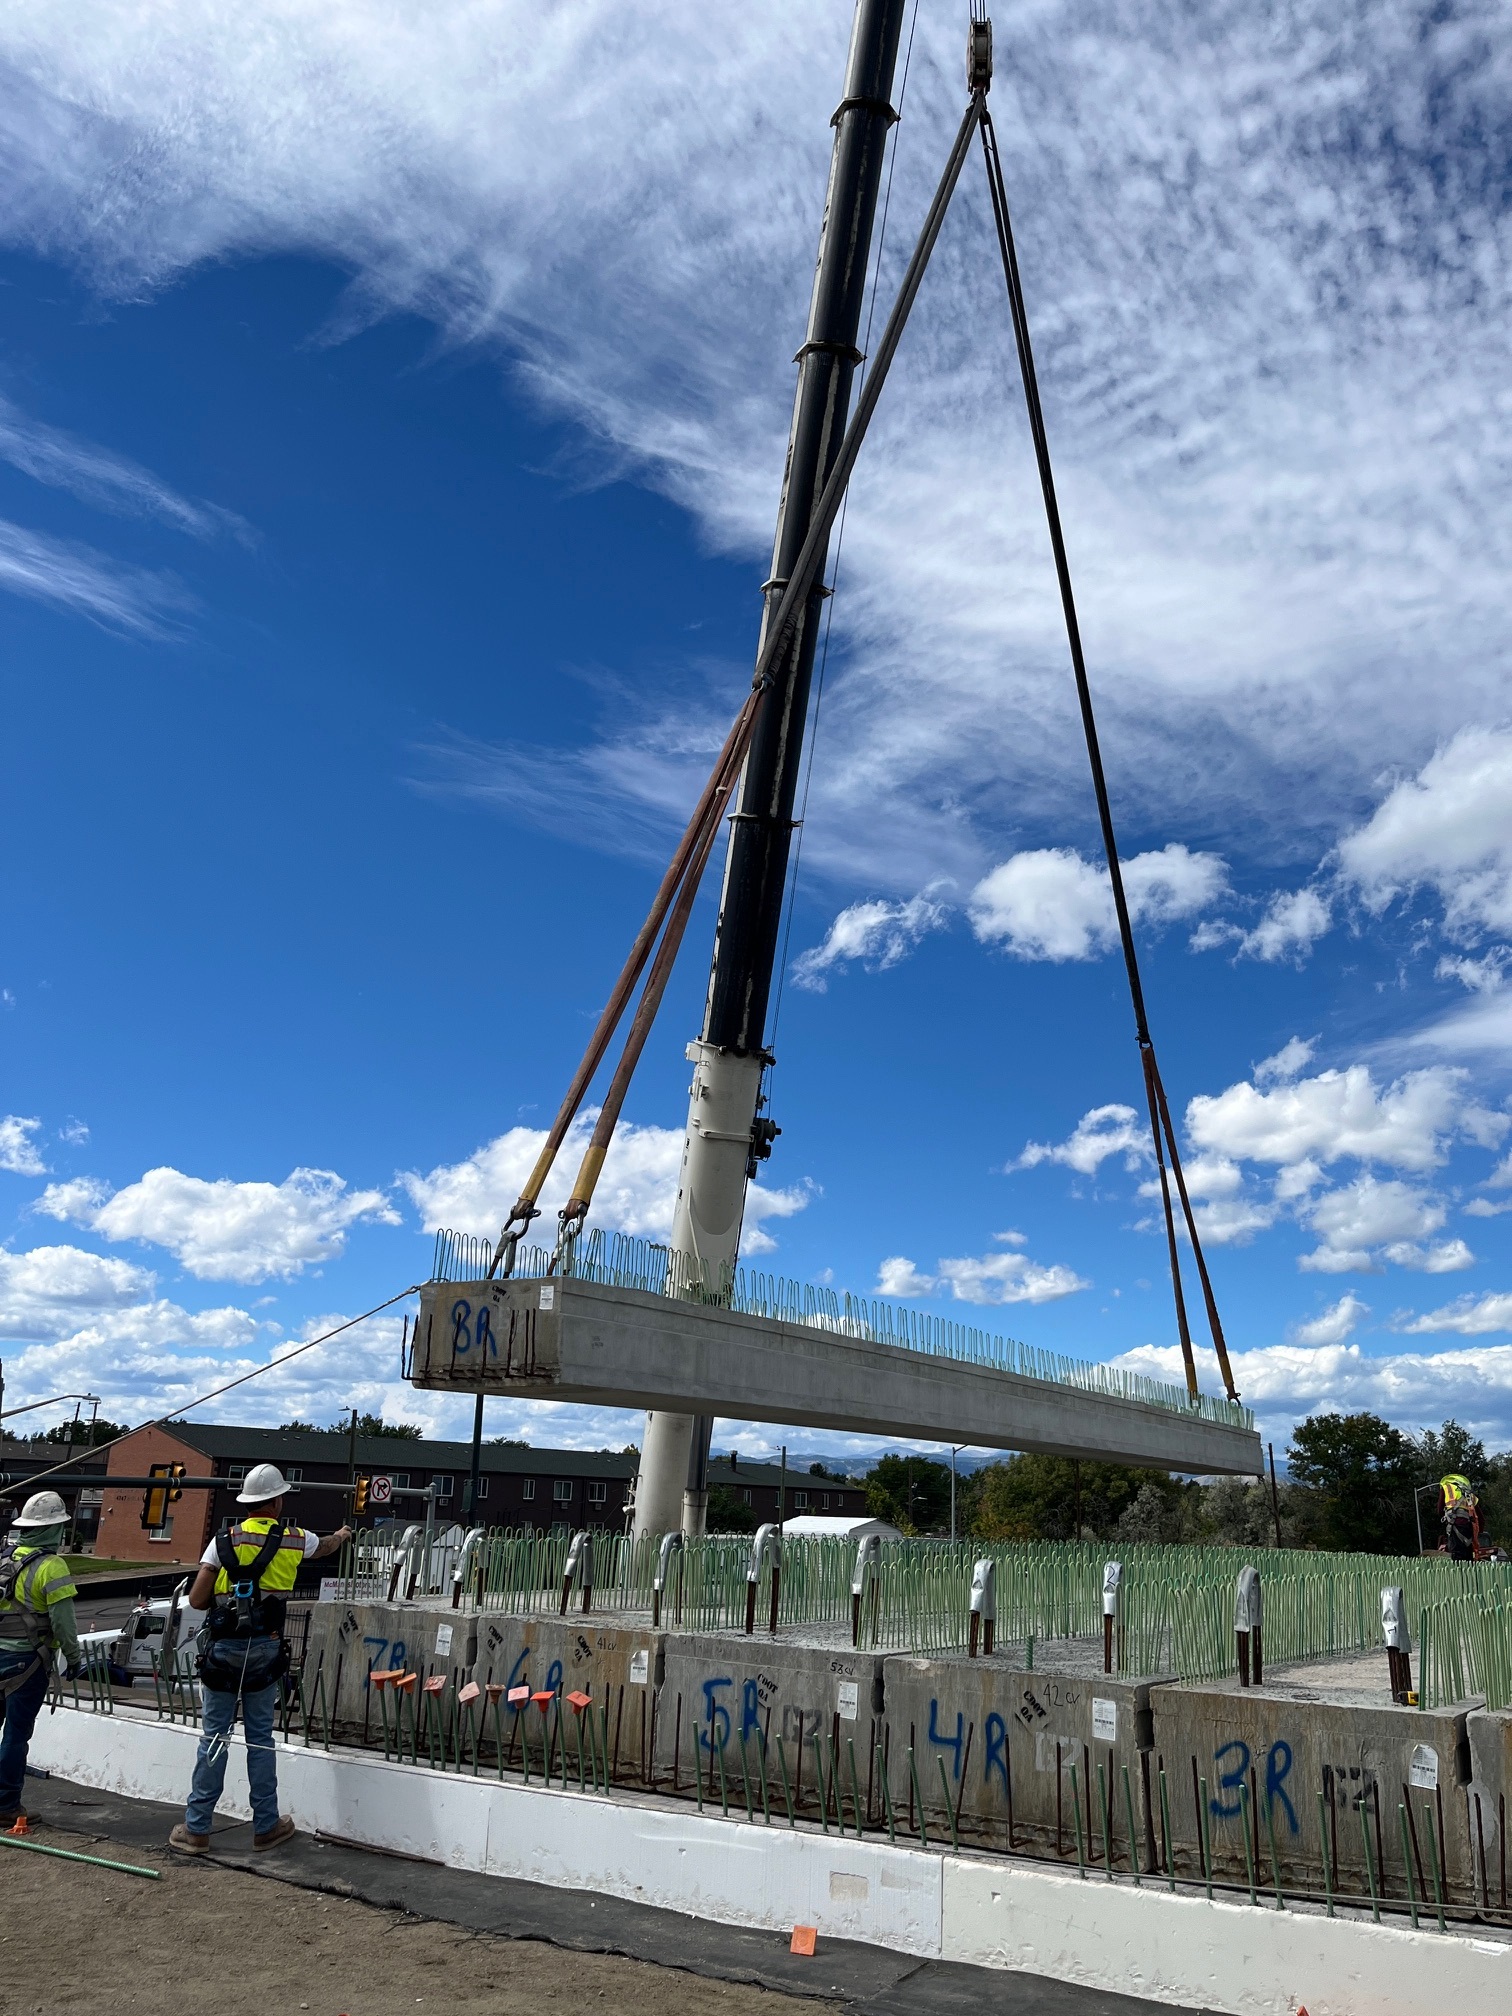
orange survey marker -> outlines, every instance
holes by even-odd
[[[531,1694],[530,1698],[540,1709],[543,1715],[556,1698],[555,1693],[550,1690],[539,1690]]]
[[[23,1837],[27,1836],[31,1833],[28,1818],[25,1814],[19,1814],[10,1829],[4,1830],[11,1835]]]
[[[446,1675],[436,1675],[426,1680],[423,1684],[423,1691],[428,1694],[437,1695],[444,1690],[447,1683]]]
[[[812,1926],[796,1925],[793,1930],[790,1943],[790,1953],[804,1957],[813,1957],[816,1949],[817,1928]]]
[[[531,1698],[531,1691],[527,1685],[520,1685],[508,1689],[507,1696],[510,1705],[518,1709],[527,1704]]]
[[[567,1701],[579,1716],[591,1704],[591,1695],[575,1690],[566,1696]]]
[[[466,1684],[458,1693],[458,1703],[464,1705],[469,1705],[478,1698],[483,1691],[479,1684],[474,1681]]]

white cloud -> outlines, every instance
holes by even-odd
[[[546,1141],[546,1130],[515,1126],[457,1164],[438,1166],[426,1174],[405,1171],[398,1179],[419,1212],[427,1231],[443,1227],[480,1236],[497,1235]],[[682,1130],[620,1122],[596,1188],[589,1223],[631,1235],[663,1240],[670,1236],[684,1138]],[[750,1256],[773,1251],[776,1244],[763,1221],[791,1216],[805,1208],[815,1193],[809,1184],[773,1190],[754,1183],[748,1190],[741,1252]],[[565,1206],[597,1113],[589,1109],[572,1124],[540,1198],[543,1220],[536,1223],[535,1237],[551,1242],[556,1214]]]
[[[1303,1039],[1293,1035],[1279,1051],[1264,1059],[1254,1067],[1253,1078],[1256,1085],[1290,1082],[1295,1079],[1312,1059],[1316,1046],[1316,1039]]]
[[[1028,960],[1087,960],[1111,949],[1117,942],[1117,925],[1108,870],[1065,847],[1022,851],[996,867],[972,889],[967,906],[973,930],[983,943],[1002,944],[1015,957]],[[1163,849],[1140,854],[1122,864],[1131,920],[1158,926],[1195,914],[1222,896],[1227,886],[1226,864],[1216,855],[1193,852],[1174,842]]]
[[[1378,1271],[1381,1261],[1432,1273],[1459,1271],[1475,1263],[1474,1257],[1463,1240],[1456,1238],[1425,1247],[1421,1242],[1443,1227],[1448,1209],[1440,1198],[1395,1179],[1382,1181],[1367,1173],[1319,1198],[1305,1213],[1306,1221],[1321,1240],[1318,1248],[1298,1261],[1303,1270],[1318,1272]]]
[[[0,1249],[0,1334],[21,1338],[59,1337],[77,1326],[84,1314],[115,1313],[141,1302],[152,1290],[156,1282],[152,1272],[120,1259],[100,1256],[68,1244],[38,1247],[19,1254]]]
[[[1095,647],[1107,745],[1133,751],[1114,780],[1121,804],[1246,807],[1284,831],[1325,824],[1380,764],[1447,731],[1505,675],[1506,458],[1483,388],[1497,380],[1512,285],[1508,222],[1484,162],[1501,103],[1505,24],[1352,0],[1328,13],[1198,6],[1175,36],[1054,0],[998,23],[1004,143],[1044,365],[1067,527]],[[849,11],[783,0],[733,13],[713,40],[694,0],[547,11],[519,0],[437,0],[417,11],[361,0],[260,10],[255,34],[220,0],[124,8],[115,0],[16,0],[3,19],[9,238],[77,266],[102,289],[140,297],[197,262],[274,253],[333,260],[354,278],[338,329],[391,309],[431,317],[453,342],[508,341],[540,400],[580,423],[610,465],[645,472],[693,510],[711,543],[755,557],[768,540]],[[848,651],[826,697],[827,764],[811,809],[810,859],[897,865],[908,882],[979,852],[960,815],[1038,816],[1084,778],[1033,482],[1004,482],[1004,455],[1023,451],[1005,395],[1003,307],[982,191],[967,177],[857,481],[836,623]],[[914,54],[883,289],[895,277],[960,104],[958,32],[947,11],[924,12]]]
[[[38,482],[69,491],[87,503],[125,515],[152,517],[197,538],[208,538],[227,528],[245,534],[244,522],[217,507],[191,502],[140,465],[25,414],[15,404],[0,394],[0,457]]]
[[[1368,821],[1339,844],[1341,867],[1373,909],[1382,909],[1396,897],[1429,886],[1443,901],[1445,927],[1454,935],[1472,939],[1484,930],[1512,933],[1512,729],[1465,727],[1437,750],[1416,777],[1397,782]]]
[[[836,967],[860,960],[873,970],[884,970],[904,960],[928,932],[942,928],[949,915],[948,908],[925,891],[903,903],[877,899],[850,905],[836,916],[822,944],[803,953],[792,964],[794,984],[821,993],[827,987],[827,975]]]
[[[66,1143],[77,1146],[87,1144],[90,1137],[90,1131],[87,1123],[71,1118],[58,1130],[58,1138]]]
[[[1318,890],[1308,887],[1292,892],[1278,892],[1272,896],[1259,923],[1248,931],[1228,920],[1208,920],[1201,924],[1190,940],[1191,950],[1199,952],[1233,944],[1236,957],[1252,957],[1272,964],[1286,959],[1300,967],[1316,940],[1331,927],[1331,910]]]
[[[1293,1334],[1296,1342],[1305,1346],[1328,1346],[1343,1343],[1354,1331],[1363,1315],[1369,1314],[1369,1305],[1350,1291],[1315,1318],[1296,1325]]]
[[[1467,1073],[1438,1065],[1411,1072],[1381,1089],[1366,1065],[1357,1065],[1262,1089],[1243,1081],[1216,1095],[1198,1095],[1189,1102],[1186,1119],[1189,1137],[1201,1148],[1240,1159],[1288,1165],[1311,1159],[1325,1165],[1346,1156],[1408,1170],[1425,1171],[1443,1163],[1451,1140],[1463,1136],[1484,1145],[1506,1131],[1507,1116],[1486,1113],[1467,1093]]]
[[[1435,1311],[1426,1313],[1412,1320],[1400,1322],[1397,1327],[1409,1334],[1426,1334],[1450,1332],[1468,1336],[1476,1336],[1512,1331],[1512,1294],[1496,1291],[1477,1297],[1463,1296]]]
[[[0,1117],[0,1170],[27,1176],[37,1176],[47,1173],[47,1167],[36,1146],[34,1138],[42,1125],[39,1118],[8,1115]]]
[[[940,1259],[935,1275],[925,1274],[904,1256],[893,1256],[881,1262],[877,1292],[915,1299],[948,1290],[954,1299],[981,1306],[1002,1306],[1021,1303],[1038,1304],[1060,1299],[1088,1288],[1091,1284],[1064,1264],[1041,1265],[1019,1250],[1026,1242],[1023,1234],[1011,1231],[995,1235],[995,1242],[1002,1250],[979,1256]]]
[[[104,627],[147,638],[168,636],[174,618],[190,607],[190,598],[171,576],[122,565],[84,545],[33,532],[9,521],[0,520],[0,589],[81,614]]]
[[[1151,1153],[1146,1123],[1127,1105],[1114,1103],[1089,1109],[1066,1140],[1058,1144],[1028,1143],[1012,1168],[1031,1168],[1046,1162],[1058,1163],[1085,1175],[1095,1175],[1102,1162],[1115,1154],[1123,1154],[1126,1168],[1132,1170]]]
[[[166,1247],[195,1277],[252,1283],[272,1277],[289,1278],[342,1252],[348,1229],[361,1222],[399,1224],[399,1217],[380,1190],[349,1191],[344,1179],[329,1171],[297,1169],[281,1183],[204,1180],[160,1167],[115,1194],[89,1178],[49,1186],[34,1208],[57,1219],[82,1224],[114,1242],[133,1239]]]
[[[1256,1408],[1262,1437],[1275,1440],[1279,1462],[1293,1423],[1321,1411],[1375,1411],[1410,1433],[1439,1425],[1450,1415],[1495,1446],[1512,1443],[1512,1345],[1441,1351],[1367,1355],[1358,1344],[1342,1342],[1312,1345],[1299,1341],[1230,1352],[1236,1382],[1247,1404]],[[1114,1364],[1171,1382],[1182,1378],[1179,1347],[1147,1345],[1116,1358]]]

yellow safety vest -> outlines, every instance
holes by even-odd
[[[15,1600],[0,1602],[0,1638],[32,1637],[34,1633],[24,1620],[28,1610],[36,1621],[36,1635],[51,1639],[52,1633],[44,1627],[47,1613],[53,1605],[76,1596],[76,1585],[67,1563],[56,1553],[44,1553],[21,1542],[13,1551],[19,1567],[15,1583]]]
[[[299,1566],[305,1557],[306,1534],[296,1524],[286,1527],[278,1550],[260,1578],[260,1589],[273,1594],[285,1594],[293,1590]],[[261,1549],[267,1535],[279,1522],[270,1516],[247,1517],[233,1527],[230,1536],[238,1560],[243,1566],[254,1560]],[[227,1595],[231,1589],[227,1570],[223,1566],[217,1573],[215,1588],[216,1595]]]

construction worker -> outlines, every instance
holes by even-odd
[[[1452,1560],[1475,1560],[1480,1550],[1480,1519],[1478,1499],[1467,1477],[1452,1472],[1440,1479],[1438,1490],[1440,1517],[1445,1536],[1444,1546]]]
[[[280,1682],[290,1665],[283,1631],[286,1603],[302,1560],[335,1554],[351,1535],[346,1525],[323,1540],[281,1517],[287,1484],[275,1465],[263,1463],[249,1470],[235,1503],[255,1509],[225,1527],[207,1547],[189,1595],[190,1608],[210,1613],[199,1635],[199,1673],[203,1690],[202,1734],[184,1821],[171,1829],[170,1846],[197,1855],[208,1849],[212,1816],[223,1787],[231,1732],[240,1702],[244,1721],[255,1849],[270,1849],[296,1832],[293,1818],[278,1813],[274,1729]]]
[[[61,1650],[74,1677],[83,1671],[74,1612],[75,1582],[60,1552],[67,1529],[67,1512],[56,1492],[45,1491],[29,1496],[0,1553],[0,1827],[14,1826],[25,1818],[22,1796],[29,1742],[52,1675],[56,1653]]]

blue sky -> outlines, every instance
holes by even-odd
[[[400,21],[363,0],[245,18],[211,0],[138,10],[13,8],[0,35],[0,665],[9,755],[0,882],[0,1308],[8,1403],[84,1388],[140,1419],[419,1279],[436,1223],[492,1232],[515,1192],[749,673],[849,8],[776,3],[730,15],[711,42],[706,9],[438,5]],[[1375,1406],[1408,1427],[1459,1417],[1511,1444],[1512,740],[1506,694],[1509,31],[1492,8],[1195,9],[1175,34],[1158,9],[1047,4],[1000,22],[994,96],[1157,1042],[1183,1128],[1240,1385],[1276,1441],[1316,1405]],[[1139,1128],[1137,1063],[984,206],[973,170],[950,222],[851,496],[776,1043],[779,1143],[748,1221],[748,1254],[781,1273],[898,1295],[1051,1347],[1176,1376],[1174,1325]],[[599,1198],[600,1224],[665,1231],[713,918],[711,876]],[[457,1430],[467,1409],[397,1386],[397,1321],[383,1320],[242,1393],[249,1418],[328,1420],[351,1401]],[[895,279],[959,109],[959,10],[925,2],[913,50],[881,286]],[[497,1407],[488,1432],[618,1444],[636,1417]],[[754,1452],[781,1426],[719,1431]]]

